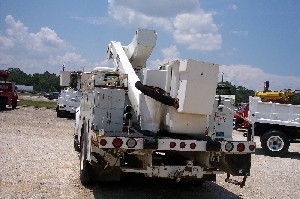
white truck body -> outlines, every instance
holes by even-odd
[[[259,97],[251,97],[250,100],[250,104],[249,108],[250,114],[251,116],[253,113],[253,117],[251,119],[252,122],[256,123],[256,122],[260,123],[273,124],[285,126],[289,126],[300,127],[300,105],[282,104],[278,103],[266,102],[262,102]]]
[[[300,136],[300,105],[282,104],[278,103],[266,102],[262,102],[259,97],[249,97],[249,118],[251,122],[254,129],[254,135],[261,136],[261,141],[262,147],[264,151],[267,155],[274,156],[281,156],[285,155],[288,150],[290,143],[294,143],[299,142]]]
[[[81,93],[80,91],[77,91],[72,88],[67,88],[63,90],[62,90],[59,97],[57,101],[58,111],[63,112],[64,115],[70,114],[71,115],[75,115],[76,109],[80,105]]]
[[[81,93],[81,87],[84,81],[85,81],[90,77],[90,73],[86,72],[85,73],[80,71],[74,72],[76,71],[60,71],[60,85],[63,89],[60,94],[59,98],[57,100],[57,109],[56,107],[57,117],[75,116],[76,110],[80,105]],[[71,81],[73,77],[75,82],[72,88],[70,85]]]
[[[143,69],[143,83],[135,72],[143,68],[155,45],[156,39],[156,33],[152,30],[138,29],[132,43],[127,46],[123,46],[118,42],[111,42],[108,47],[108,58],[114,60],[115,68],[96,68],[92,71],[92,75],[83,87],[80,107],[76,111],[76,121],[74,139],[74,148],[80,152],[80,176],[82,183],[89,183],[95,180],[107,181],[120,180],[120,176],[124,173],[133,173],[142,174],[147,177],[171,178],[177,180],[198,181],[215,180],[216,174],[224,172],[228,173],[227,181],[244,186],[246,177],[250,175],[251,155],[255,150],[255,144],[253,140],[245,141],[233,141],[232,136],[233,114],[228,110],[233,109],[233,100],[215,96],[219,68],[216,64],[189,59],[185,60],[176,60],[166,63],[158,70]],[[230,174],[244,177],[241,183],[228,178]]]

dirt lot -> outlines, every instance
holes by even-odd
[[[283,158],[274,158],[263,155],[258,141],[257,145],[258,149],[252,159],[251,175],[247,180],[246,185],[243,189],[231,184],[224,183],[225,174],[218,176],[216,183],[208,182],[204,183],[202,187],[195,187],[185,186],[181,184],[157,180],[150,180],[121,182],[104,184],[99,184],[89,187],[82,186],[79,180],[79,162],[78,155],[73,149],[73,132],[74,120],[63,118],[56,118],[56,111],[47,109],[36,109],[32,107],[19,107],[14,110],[9,109],[0,113],[0,198],[110,198],[108,199],[119,198],[229,198],[300,198],[300,144],[292,144],[289,152],[287,156]],[[243,138],[241,132],[235,132],[236,138]]]

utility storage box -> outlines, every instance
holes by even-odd
[[[212,114],[215,95],[218,81],[219,65],[211,63],[193,60],[188,59],[180,62],[179,69],[179,86],[178,93],[179,105],[178,112],[180,113],[203,114],[207,115]]]
[[[93,123],[97,125],[97,129],[103,129],[104,131],[108,131],[121,132],[123,128],[123,119],[124,109],[125,95],[125,91],[121,89],[97,89],[95,93],[94,91],[91,96],[90,100],[93,100],[89,103],[95,103],[91,106],[94,108],[93,113],[94,111],[93,118]]]
[[[70,79],[71,71],[60,71],[60,86],[64,87],[68,87],[70,84]]]

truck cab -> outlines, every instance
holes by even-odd
[[[0,110],[4,110],[6,109],[6,105],[11,106],[14,110],[17,106],[18,95],[15,87],[15,83],[7,81],[9,74],[7,71],[1,70],[0,71],[0,80],[3,79],[0,83]]]

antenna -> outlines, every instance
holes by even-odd
[[[222,77],[221,82],[223,82],[223,78],[224,72],[222,72]]]

